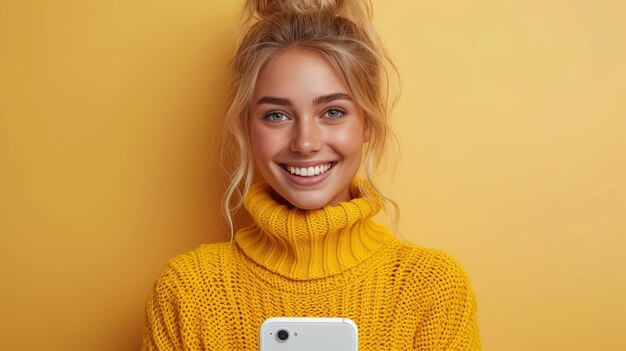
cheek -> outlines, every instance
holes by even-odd
[[[251,152],[254,158],[255,162],[259,162],[263,157],[264,152],[262,147],[264,143],[262,142],[263,138],[262,133],[260,133],[258,129],[254,128],[254,125],[251,129],[251,133],[250,138],[251,142]]]
[[[270,158],[276,153],[278,148],[277,146],[276,135],[270,130],[253,126],[251,128],[251,133],[250,137],[251,141],[252,154],[257,162],[261,161],[265,161]]]
[[[336,146],[343,153],[345,157],[353,156],[359,156],[362,150],[363,145],[364,141],[364,136],[363,129],[356,126],[351,127],[343,129],[337,133],[334,134],[333,139]]]

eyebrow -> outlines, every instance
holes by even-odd
[[[343,93],[332,93],[334,94],[325,95],[317,97],[312,101],[315,106],[331,102],[335,100],[352,100],[351,96],[347,94]],[[290,99],[271,96],[265,96],[260,99],[257,102],[258,105],[265,104],[278,105],[291,107],[292,103]]]
[[[343,93],[334,93],[328,95],[320,96],[314,99],[313,104],[316,106],[321,104],[325,104],[331,102],[335,100],[352,100],[350,96],[350,95]]]
[[[286,98],[282,98],[270,96],[265,96],[260,99],[257,102],[258,105],[265,104],[277,105],[286,106],[292,106],[292,104],[290,100]]]

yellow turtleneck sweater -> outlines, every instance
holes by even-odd
[[[289,316],[346,317],[355,321],[359,329],[359,350],[365,351],[410,350],[480,350],[476,314],[476,303],[468,280],[461,267],[451,258],[442,252],[402,244],[387,228],[374,223],[371,218],[380,208],[359,195],[356,180],[351,186],[352,200],[335,206],[309,211],[288,207],[275,201],[267,184],[254,185],[245,200],[245,205],[255,222],[252,226],[238,230],[234,242],[205,245],[171,260],[155,284],[146,304],[147,318],[142,350],[258,350],[260,324],[268,317]]]

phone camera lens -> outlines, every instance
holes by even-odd
[[[281,342],[285,342],[289,337],[289,332],[283,328],[276,333],[276,338]]]

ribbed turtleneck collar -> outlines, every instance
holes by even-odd
[[[380,206],[362,197],[358,185],[359,180],[355,178],[350,187],[352,200],[333,206],[329,206],[316,210],[304,210],[284,205],[276,201],[272,196],[273,189],[266,183],[259,183],[252,186],[244,202],[246,208],[254,220],[254,224],[237,232],[235,236],[235,241],[248,257],[260,265],[278,274],[292,279],[301,280],[323,278],[343,272],[357,265],[388,244],[398,242],[394,235],[386,228],[373,222],[371,218],[380,210]]]

